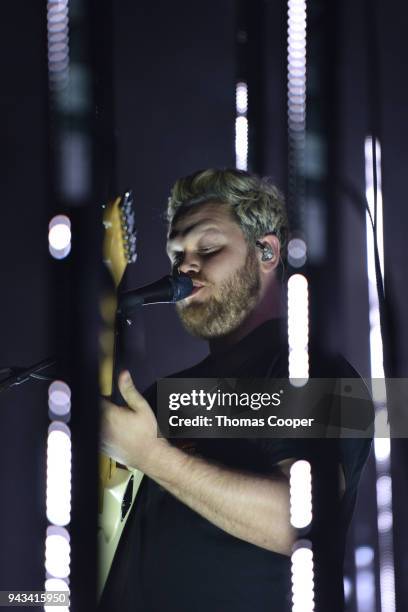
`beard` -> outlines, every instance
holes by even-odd
[[[249,247],[244,265],[217,287],[213,284],[206,285],[213,288],[213,294],[203,302],[191,303],[181,301],[176,304],[177,311],[183,325],[190,334],[205,339],[210,339],[224,336],[238,328],[256,304],[258,299],[260,288],[260,275],[255,250]],[[199,278],[195,280],[207,280]]]

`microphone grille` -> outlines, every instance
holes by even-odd
[[[173,302],[176,302],[185,298],[189,296],[193,289],[193,281],[189,276],[185,275],[181,275],[172,277],[173,293]]]

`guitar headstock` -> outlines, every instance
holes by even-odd
[[[127,265],[135,262],[137,257],[136,248],[136,239],[135,216],[133,195],[130,191],[121,196],[104,206],[103,222],[105,229],[105,235],[103,249],[103,259],[106,262],[111,273],[116,287],[118,286],[122,278]]]

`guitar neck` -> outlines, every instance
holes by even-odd
[[[124,400],[119,390],[118,383],[119,374],[125,369],[124,357],[125,353],[125,333],[127,324],[124,318],[117,314],[115,315],[114,345],[112,379],[111,401],[118,405],[126,405]]]
[[[134,206],[132,192],[128,191],[122,196],[115,199],[105,207],[103,219],[105,230],[103,254],[117,292],[123,278],[127,265],[136,262],[136,238]],[[105,367],[101,378],[105,379],[102,383],[105,394],[110,396],[114,403],[123,405],[123,399],[118,388],[118,376],[124,368],[123,358],[124,352],[124,335],[126,322],[118,317],[116,313],[116,299],[115,308],[111,312],[110,327],[114,319],[114,332],[113,355],[111,352],[111,361],[112,367],[109,373]]]

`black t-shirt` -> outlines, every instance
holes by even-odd
[[[191,510],[149,478],[145,476],[123,533],[102,600],[101,610],[128,612],[283,612],[291,610],[291,577],[289,557],[261,548],[230,535]],[[306,458],[321,465],[326,455],[332,453],[344,468],[346,486],[337,517],[338,546],[331,547],[335,560],[331,570],[336,601],[339,609],[342,596],[342,568],[345,534],[355,503],[358,482],[372,442],[368,439],[323,440],[285,439],[243,439],[195,439],[189,449],[208,459],[239,469],[267,474],[281,461],[288,458]],[[197,365],[173,376],[183,378],[223,378],[230,377],[261,378],[266,377],[287,378],[287,356],[284,339],[284,327],[278,319],[263,324],[237,344],[222,353],[209,356]],[[322,359],[312,375],[323,377],[356,377],[356,372],[343,360]],[[145,394],[153,408],[155,403],[155,386]]]

